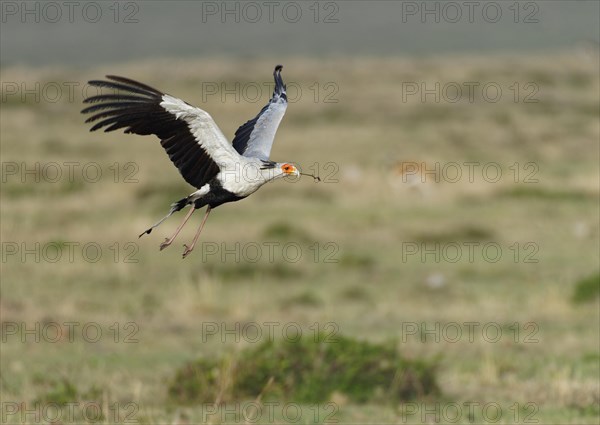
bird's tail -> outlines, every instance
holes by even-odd
[[[168,214],[149,228],[139,235],[139,238],[145,234],[150,234],[154,228],[158,227],[162,223],[173,214],[183,209],[188,203],[190,197],[186,197],[182,199],[172,204],[171,203],[171,208]]]

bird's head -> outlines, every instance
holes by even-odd
[[[280,163],[282,164],[278,164],[282,174],[282,176],[286,176],[290,175],[296,177],[300,175],[300,173],[296,167],[292,164],[288,163]]]
[[[260,168],[264,178],[268,181],[283,177],[290,176],[299,176],[300,174],[299,170],[293,164],[289,163],[280,163],[271,161],[267,161],[263,160],[261,168]]]

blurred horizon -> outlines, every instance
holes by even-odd
[[[438,56],[458,53],[480,55],[511,53],[551,52],[597,45],[600,38],[599,29],[600,4],[596,1],[578,1],[576,7],[568,0],[533,2],[498,2],[478,2],[470,8],[467,2],[431,2],[415,1],[393,2],[320,2],[318,9],[313,2],[276,2],[272,7],[266,2],[120,2],[120,8],[115,8],[115,3],[79,2],[70,10],[64,3],[50,2],[55,6],[47,6],[40,2],[2,2],[1,66],[27,65],[31,66],[48,65],[89,66],[97,64],[160,58],[231,57],[253,59],[265,57],[334,57],[357,56],[384,57]]]

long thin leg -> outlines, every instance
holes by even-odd
[[[197,232],[191,244],[188,248],[187,244],[184,244],[184,248],[183,257],[184,258],[193,250],[201,232],[203,228],[211,210],[210,204],[207,208],[205,215]]]
[[[189,213],[186,215],[183,221],[172,236],[170,238],[166,238],[164,242],[160,244],[160,249],[161,251],[165,248],[172,244],[172,243],[181,230],[189,219],[195,210],[194,206],[192,206]]]
[[[143,235],[147,234],[150,234],[154,228],[158,227],[161,224],[167,219],[175,212],[177,211],[176,209],[172,208],[168,214],[164,217],[154,224],[149,228],[139,235],[140,239]]]

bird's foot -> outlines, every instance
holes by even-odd
[[[138,236],[138,238],[140,238],[144,235],[146,234],[150,234],[152,232],[152,228],[150,229],[149,229],[145,231]]]
[[[186,258],[189,253],[194,249],[194,246],[188,247],[188,245],[186,244],[184,244],[184,250],[182,258]]]
[[[171,245],[172,242],[173,241],[168,238],[165,238],[165,241],[160,244],[160,249],[161,251]]]

